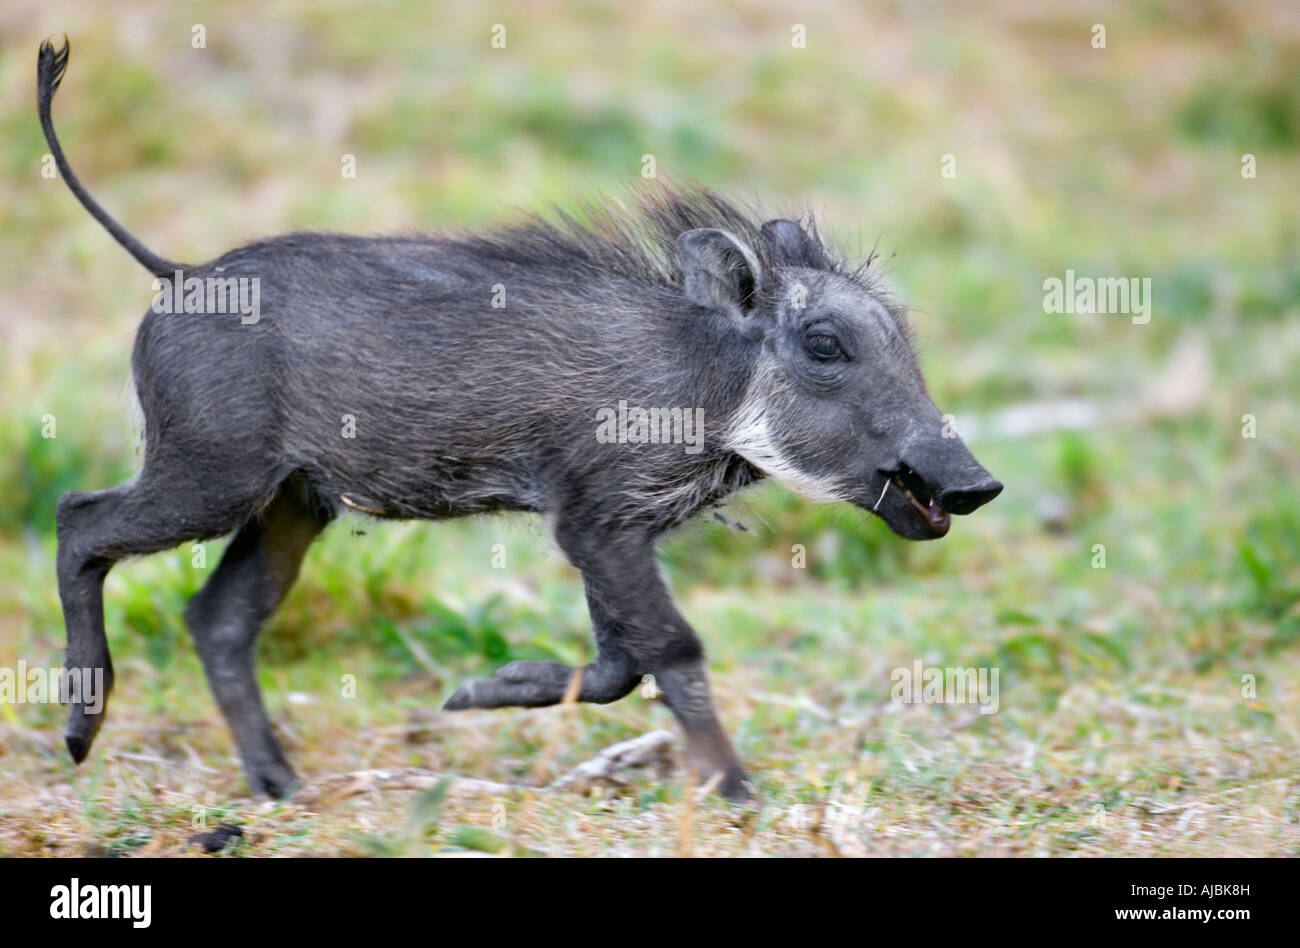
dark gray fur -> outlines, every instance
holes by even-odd
[[[843,499],[876,511],[900,535],[923,539],[947,531],[947,511],[967,513],[1001,489],[956,438],[944,438],[909,344],[903,316],[861,268],[849,269],[824,245],[810,221],[761,220],[704,189],[650,186],[631,209],[591,206],[583,224],[569,218],[535,219],[484,234],[372,238],[301,232],[252,243],[185,271],[186,277],[258,278],[262,317],[252,325],[233,315],[145,313],[131,364],[144,419],[144,467],[132,482],[107,490],[68,493],[58,503],[58,579],[68,632],[67,666],[111,669],[103,623],[101,583],[115,561],[233,532],[226,556],[184,612],[213,691],[230,725],[252,787],[278,797],[295,782],[263,709],[252,666],[257,629],[288,591],[311,540],[347,505],[386,518],[441,519],[510,509],[550,514],[559,546],[582,574],[597,647],[595,659],[579,671],[552,662],[515,662],[453,693],[446,708],[550,705],[575,682],[578,701],[614,702],[649,674],[684,728],[691,760],[732,799],[748,795],[747,778],[711,706],[701,643],[674,604],[656,563],[653,544],[666,530],[769,473],[820,499]],[[680,444],[603,444],[595,437],[597,412],[619,403],[704,409],[704,450],[689,455]],[[48,110],[68,55],[44,44],[38,62],[38,99],[43,128],[62,174],[78,198],[152,274],[169,277],[180,266],[150,253],[105,213],[76,180],[56,140]],[[84,759],[103,718],[73,704],[65,736],[74,759]],[[826,359],[813,352],[833,335],[838,353]],[[505,287],[506,308],[491,306],[497,284]],[[344,415],[355,417],[355,438],[343,438]],[[905,500],[906,484],[931,504]]]

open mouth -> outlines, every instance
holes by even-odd
[[[942,536],[948,531],[951,521],[950,514],[935,502],[923,478],[907,465],[903,463],[897,471],[883,472],[893,486],[901,490],[908,501],[926,520],[930,528],[936,536]]]

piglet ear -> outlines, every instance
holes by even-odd
[[[697,305],[732,315],[743,316],[754,306],[762,276],[760,264],[754,251],[732,233],[716,228],[701,228],[683,232],[677,240],[684,292],[689,300]]]

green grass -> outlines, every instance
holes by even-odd
[[[661,559],[684,610],[707,644],[720,712],[760,789],[763,806],[743,812],[687,794],[683,776],[638,775],[627,790],[582,796],[543,787],[608,744],[672,722],[665,708],[637,693],[614,706],[440,715],[435,709],[462,679],[520,657],[582,662],[592,654],[580,583],[536,518],[487,518],[437,525],[340,520],[310,552],[300,581],[262,637],[260,675],[276,725],[309,792],[283,805],[251,799],[180,617],[184,603],[219,560],[222,542],[208,543],[201,569],[190,545],[116,568],[106,584],[106,615],[119,686],[91,759],[74,769],[62,748],[60,707],[0,704],[0,854],[183,853],[197,822],[245,827],[233,854],[1299,855],[1300,647],[1300,417],[1293,380],[1300,353],[1300,90],[1293,78],[1300,37],[1280,2],[1241,17],[1229,3],[1025,11],[1008,1],[995,24],[957,4],[933,22],[891,5],[868,14],[849,4],[802,13],[810,48],[791,50],[786,13],[709,11],[687,3],[484,13],[395,1],[359,9],[338,4],[189,4],[124,21],[95,5],[17,14],[0,59],[0,228],[0,398],[0,667],[60,664],[64,635],[53,575],[53,507],[60,493],[121,482],[136,464],[122,396],[134,327],[149,300],[149,282],[55,181],[42,180],[30,65],[44,31],[67,30],[74,53],[55,111],[67,152],[92,191],[153,248],[183,259],[205,258],[251,237],[300,227],[376,232],[473,225],[638,178],[646,153],[661,169],[780,207],[810,203],[848,251],[878,249],[898,295],[913,306],[924,366],[940,408],[986,425],[974,448],[1007,491],[937,544],[905,544],[860,510],[808,504],[770,484],[737,499],[728,512],[747,532],[701,519],[666,542]],[[1042,281],[1065,272],[1152,278],[1153,320],[1044,315]],[[891,670],[925,664],[999,669],[999,711],[890,702]],[[986,432],[1000,409],[1078,398],[1116,415],[1093,428],[1020,436]],[[332,798],[310,792],[349,772],[404,767],[516,785],[496,796],[460,783]],[[510,45],[491,50],[489,27],[504,17]],[[192,23],[207,25],[208,49],[188,47]],[[1108,25],[1108,49],[1088,45],[1096,21]],[[1257,156],[1258,178],[1240,177],[1245,152]],[[359,161],[355,181],[338,175],[346,153]],[[940,156],[952,153],[958,177],[940,177]]]

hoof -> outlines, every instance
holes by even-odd
[[[292,796],[298,785],[298,780],[292,769],[286,765],[269,767],[256,773],[248,773],[248,781],[250,786],[255,792],[263,794],[277,800],[282,800]]]
[[[723,779],[717,787],[717,793],[730,803],[735,804],[747,804],[753,802],[756,798],[756,789],[744,770],[738,767],[728,771]]]
[[[450,696],[442,706],[442,710],[449,711],[467,710],[477,706],[474,700],[474,691],[478,680],[470,679],[460,686],[457,691]]]
[[[104,719],[103,713],[91,715],[86,713],[80,705],[74,705],[70,710],[69,715],[64,731],[65,743],[71,757],[76,764],[82,763],[88,755]]]
[[[67,748],[71,757],[76,764],[82,763],[88,754],[91,746],[91,741],[80,736],[72,735],[66,735],[65,738]]]

